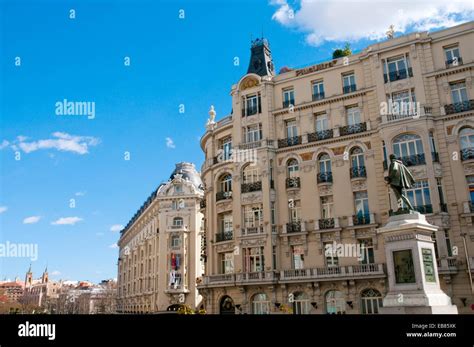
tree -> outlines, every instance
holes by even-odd
[[[333,55],[333,59],[335,59],[343,57],[352,55],[352,51],[349,43],[346,43],[343,49],[338,49],[334,50]]]

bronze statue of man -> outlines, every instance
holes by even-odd
[[[385,179],[392,189],[395,194],[397,200],[398,208],[397,212],[401,210],[402,202],[411,210],[415,210],[414,209],[409,200],[403,193],[403,189],[408,189],[412,187],[415,182],[415,180],[411,173],[403,163],[402,161],[397,159],[395,155],[391,154],[390,157],[389,175]]]

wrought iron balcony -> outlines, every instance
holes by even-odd
[[[241,235],[244,236],[249,235],[262,234],[264,233],[264,229],[263,226],[257,226],[253,227],[246,227],[241,229]]]
[[[313,142],[331,138],[333,138],[333,130],[331,129],[327,129],[329,130],[324,130],[315,132],[313,133],[309,133],[307,136],[308,142]]]
[[[312,94],[312,100],[315,101],[324,99],[325,95],[323,91],[322,93],[320,93]]]
[[[365,122],[361,123],[350,125],[340,127],[340,134],[341,136],[353,134],[357,133],[364,132],[367,130],[367,126]]]
[[[225,232],[216,233],[216,242],[228,241],[233,239],[233,231],[223,231]]]
[[[287,228],[287,233],[296,233],[301,232],[301,222],[290,222],[286,224]]]
[[[460,151],[461,156],[461,160],[464,161],[474,159],[474,148],[465,148]]]
[[[324,219],[319,219],[318,223],[319,225],[319,229],[331,229],[335,228],[335,219],[333,218],[326,218]]]
[[[426,164],[425,156],[423,152],[422,154],[419,154],[407,156],[399,158],[404,164],[405,166],[409,166],[424,165]]]
[[[231,199],[232,197],[232,191],[226,191],[228,192],[222,191],[216,193],[216,201],[226,200],[227,199]]]
[[[462,65],[463,63],[462,57],[457,57],[454,59],[449,59],[445,61],[446,67],[447,68]]]
[[[467,100],[462,102],[445,105],[444,107],[446,115],[463,112],[467,111],[474,110],[474,100]]]
[[[386,84],[389,80],[391,82],[399,80],[405,79],[408,77],[413,77],[412,68],[407,68],[409,69],[403,69],[396,71],[389,72],[388,75],[386,72],[384,75],[384,81]]]
[[[325,267],[317,268],[280,270],[280,281],[293,281],[297,279],[321,279],[342,278],[347,277],[351,278],[358,277],[385,277],[385,274],[383,264],[378,264],[375,263],[371,264],[367,264],[343,266]]]
[[[343,93],[345,94],[353,92],[357,91],[355,90],[357,89],[355,84],[351,85],[349,85],[343,86]]]
[[[365,166],[357,166],[355,167],[351,167],[350,170],[350,177],[353,178],[363,178],[367,177],[366,168]]]
[[[368,213],[364,214],[357,214],[352,216],[353,224],[354,225],[366,225],[371,223],[370,218],[370,214]]]
[[[318,173],[317,178],[317,183],[332,183],[333,181],[333,179],[332,172],[321,172],[323,173]]]
[[[302,143],[302,139],[301,136],[294,136],[296,137],[292,137],[278,140],[278,148],[290,147],[291,146],[298,145]]]
[[[241,192],[244,193],[257,191],[261,191],[262,189],[262,182],[260,181],[256,182],[250,183],[243,183],[241,186]]]
[[[301,178],[297,177],[286,178],[286,188],[300,188],[300,179]]]
[[[291,100],[287,100],[283,101],[283,108],[287,108],[291,106],[290,105],[294,106],[295,104],[294,99],[289,99]]]

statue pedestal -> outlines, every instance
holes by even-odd
[[[378,229],[377,233],[385,236],[385,249],[389,286],[389,292],[383,300],[383,307],[379,309],[381,314],[458,314],[457,307],[451,303],[451,299],[440,289],[437,265],[434,247],[434,243],[431,238],[432,233],[436,231],[439,227],[429,224],[426,220],[425,216],[417,212],[391,216],[384,227]]]

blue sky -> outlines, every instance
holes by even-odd
[[[343,33],[323,41],[317,34],[320,29],[307,25],[308,12],[303,5],[277,0],[271,1],[211,1],[4,1],[0,6],[0,215],[0,242],[39,244],[38,259],[31,265],[37,278],[47,264],[53,279],[87,280],[96,281],[116,277],[117,249],[110,246],[118,241],[119,233],[110,230],[113,225],[125,225],[146,198],[162,181],[166,180],[178,161],[195,162],[199,170],[203,159],[198,139],[203,133],[209,107],[214,104],[219,118],[229,113],[231,108],[230,88],[247,70],[251,39],[263,34],[269,39],[277,72],[281,66],[301,66],[330,58],[333,49],[350,40],[354,51],[364,47],[374,38],[369,27],[357,37],[345,37]],[[95,102],[95,119],[84,116],[59,116],[55,114],[55,102],[64,100]],[[23,279],[30,262],[27,258],[2,257],[0,261],[0,280],[17,276]],[[446,25],[463,18],[454,14],[434,26]],[[281,13],[294,8],[294,22],[286,22]],[[399,31],[409,30],[414,24],[402,26]],[[130,66],[124,66],[124,57],[130,57]],[[241,66],[234,66],[234,57],[239,57]],[[75,19],[69,18],[71,9],[75,9]],[[130,160],[124,160],[124,152],[130,152]],[[180,9],[184,10],[185,19],[179,19]],[[70,199],[75,199],[75,208],[70,208]],[[184,104],[185,112],[179,113],[180,104]],[[20,160],[14,160],[17,152],[21,155]]]

